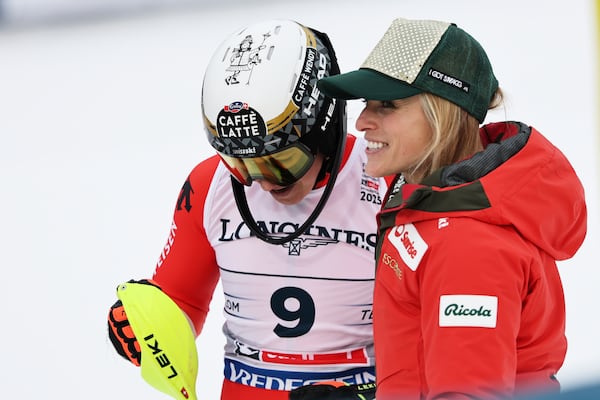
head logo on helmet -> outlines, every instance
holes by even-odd
[[[336,101],[322,94],[316,84],[319,79],[339,72],[335,55],[326,35],[290,20],[272,20],[255,24],[240,30],[229,37],[219,46],[208,65],[203,82],[202,103],[206,131],[209,142],[217,151],[237,179],[248,185],[254,179],[266,179],[278,184],[287,185],[296,181],[309,169],[318,151],[331,156],[335,150],[336,138],[340,135],[335,116]]]

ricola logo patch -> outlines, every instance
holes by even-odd
[[[497,321],[498,298],[496,296],[478,295],[440,295],[439,322],[439,327],[474,327],[495,328]]]

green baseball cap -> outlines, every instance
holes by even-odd
[[[489,60],[483,48],[473,37],[452,23],[428,20],[411,20],[399,18],[394,20],[384,35],[358,70],[321,79],[318,83],[318,88],[328,96],[344,99],[391,100],[404,98],[425,92],[439,96],[461,107],[480,122],[484,120],[489,106],[494,94],[498,87],[498,83]]]

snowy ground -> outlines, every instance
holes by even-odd
[[[483,5],[479,0],[421,1],[305,0],[265,3],[235,2],[228,8],[208,7],[34,28],[0,30],[0,181],[3,195],[0,219],[4,278],[0,298],[2,322],[1,334],[3,371],[0,387],[1,398],[122,399],[163,399],[167,398],[144,383],[137,370],[115,355],[106,336],[106,312],[115,299],[115,286],[125,280],[150,276],[166,237],[179,188],[190,169],[211,152],[205,140],[200,112],[200,89],[206,61],[222,36],[258,18],[291,18],[329,33],[344,71],[358,67],[394,17],[452,20],[475,36],[486,47],[508,99],[507,109],[491,114],[487,120],[514,119],[533,124],[555,142],[571,160],[586,186],[589,209],[589,235],[577,257],[561,264],[568,307],[569,354],[559,377],[567,389],[600,378],[598,291],[600,286],[599,251],[598,99],[592,1],[568,2],[507,0]],[[204,331],[198,340],[200,363],[198,385],[202,399],[217,399],[221,380],[223,338],[220,331],[222,300],[218,291]],[[351,104],[349,127],[352,131],[359,104]]]

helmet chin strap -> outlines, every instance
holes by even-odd
[[[334,158],[332,159],[330,175],[322,195],[315,208],[304,223],[291,233],[283,237],[272,235],[260,229],[250,210],[245,192],[244,186],[231,175],[232,188],[237,207],[241,215],[243,220],[252,232],[260,239],[268,243],[276,245],[287,243],[297,238],[308,229],[320,214],[324,207],[333,189],[340,167],[345,148],[346,136],[345,102],[338,100],[336,110],[338,121],[338,129],[337,140]]]

